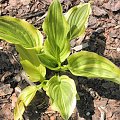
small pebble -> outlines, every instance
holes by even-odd
[[[0,47],[0,50],[4,49],[2,48],[4,47]]]
[[[89,116],[90,116],[90,112],[87,112],[86,115]]]
[[[117,52],[120,52],[120,48],[117,48]]]
[[[38,111],[35,111],[35,113],[38,113]]]

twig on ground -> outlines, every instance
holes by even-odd
[[[45,12],[43,11],[40,11],[36,12],[28,14],[22,16],[21,18],[25,19],[29,19],[37,16],[41,16],[44,15]]]
[[[21,71],[21,75],[23,79],[24,78],[26,82],[32,86],[36,85],[35,84],[29,80],[25,72],[23,71]]]
[[[36,20],[38,21],[46,17],[47,13],[47,12],[39,18]]]
[[[36,86],[36,84],[30,81],[25,72],[23,71],[21,71],[21,74],[23,78],[24,78],[26,82],[32,86]],[[40,92],[43,90],[40,90],[42,89],[38,90]]]
[[[99,112],[100,110],[101,115],[100,120],[105,120],[106,118],[106,114],[104,110],[103,111],[102,107],[98,107]]]
[[[79,45],[72,48],[72,50],[79,51],[83,49],[84,48],[85,48],[89,46],[88,43],[84,43],[84,44]]]

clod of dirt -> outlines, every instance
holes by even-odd
[[[11,103],[8,103],[4,104],[1,106],[2,110],[0,112],[0,120],[13,120],[13,112],[11,110]]]
[[[17,0],[9,0],[10,7],[11,6],[16,6],[17,4]]]
[[[20,0],[20,1],[23,5],[27,5],[32,1],[30,0]]]
[[[88,26],[92,28],[97,28],[97,18],[92,16],[91,16],[90,15],[89,22]]]
[[[109,33],[110,37],[115,38],[119,35],[117,35],[117,30],[114,29]]]
[[[94,0],[94,3],[97,5],[102,5],[104,3],[108,2],[110,0]]]
[[[96,6],[93,6],[93,14],[96,16],[103,16],[107,15],[107,12],[103,9],[100,8]]]
[[[10,84],[0,84],[0,97],[3,96],[12,94],[13,90],[14,89],[10,88]]]
[[[118,0],[117,1],[113,1],[111,4],[110,0],[108,3],[104,3],[103,6],[105,8],[114,12],[120,10],[120,1]]]

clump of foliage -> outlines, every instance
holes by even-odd
[[[96,53],[86,51],[82,51],[70,54],[70,41],[84,34],[87,25],[89,14],[90,16],[91,10],[90,3],[81,4],[72,8],[64,15],[62,13],[62,8],[59,0],[53,0],[50,6],[46,17],[44,22],[42,26],[43,30],[46,35],[46,39],[43,44],[43,36],[39,31],[26,21],[8,16],[0,16],[0,39],[6,40],[6,41],[14,44],[20,56],[20,61],[31,82],[40,82],[40,84],[26,87],[21,93],[18,98],[14,112],[14,120],[22,119],[22,115],[25,111],[25,107],[28,106],[31,101],[35,95],[37,91],[43,88],[46,92],[50,99],[52,108],[60,113],[64,120],[68,120],[72,113],[76,105],[76,96],[77,92],[74,80],[68,76],[64,74],[64,70],[70,72],[76,76],[84,76],[90,78],[100,78],[112,81],[116,83],[120,84],[120,69],[111,62],[105,58],[96,54]],[[52,71],[56,74],[47,80],[46,79],[46,68]],[[60,73],[63,72],[63,75]],[[63,61],[68,61],[66,62]]]

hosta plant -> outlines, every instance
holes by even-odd
[[[90,3],[81,4],[72,8],[66,13],[63,16],[62,9],[61,5],[59,0],[53,0],[50,6],[46,17],[42,26],[43,30],[46,35],[46,39],[43,44],[43,36],[40,31],[26,21],[8,16],[0,16],[0,39],[5,40],[10,43],[15,44],[16,49],[20,56],[20,61],[31,82],[37,82],[37,85],[29,86],[24,89],[19,96],[14,110],[14,119],[17,120],[22,119],[22,115],[25,111],[25,107],[27,107],[34,97],[37,91],[41,89],[45,90],[50,99],[51,105],[54,110],[60,112],[63,119],[68,120],[72,113],[76,105],[76,93],[77,95],[76,86],[74,80],[68,76],[67,76],[65,71],[69,72],[73,75],[78,76],[84,76],[90,78],[100,78],[104,79],[120,84],[120,69],[111,62],[105,58],[96,54],[96,53],[86,51],[82,51],[71,54],[70,49],[70,41],[76,38],[85,34],[85,30],[87,26],[88,18],[91,12]],[[56,74],[50,78],[47,77],[46,68],[55,72],[52,72]]]

